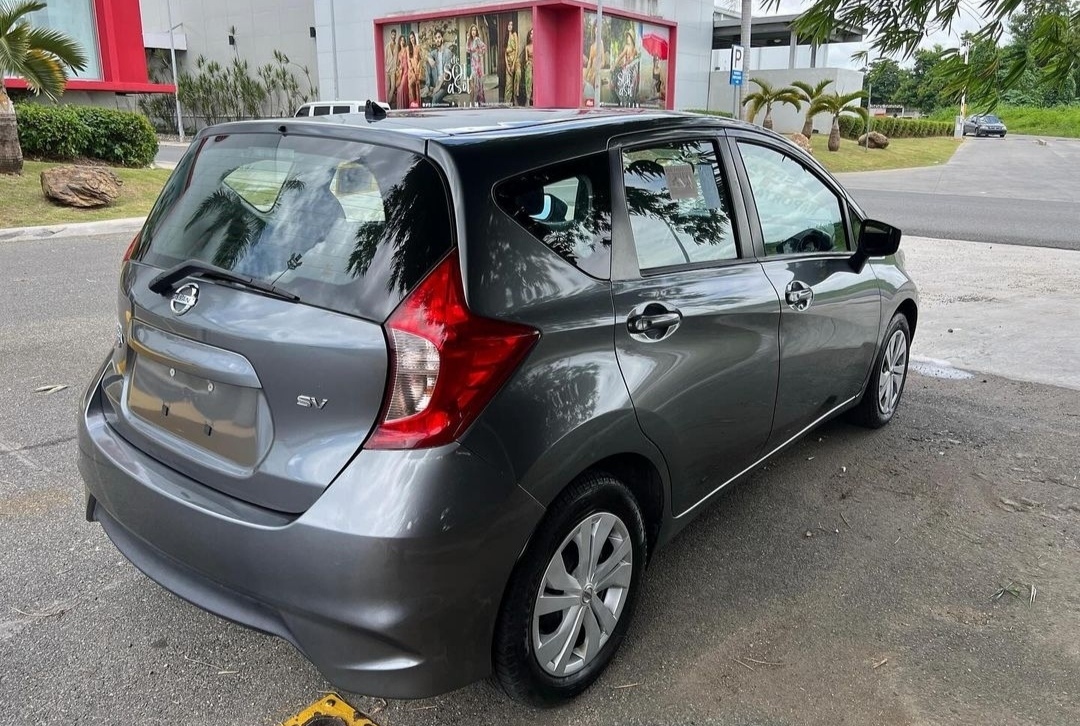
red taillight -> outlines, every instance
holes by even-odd
[[[141,238],[141,231],[134,236],[134,237],[125,252],[122,259],[122,263],[125,263],[129,261]]]
[[[443,445],[457,438],[472,422],[525,356],[539,337],[539,332],[527,326],[476,316],[466,307],[457,253],[455,249],[399,305],[386,322],[391,362],[387,394],[379,424],[364,447],[371,449],[412,449]]]

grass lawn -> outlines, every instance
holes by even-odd
[[[811,141],[815,158],[833,173],[866,171],[940,165],[948,161],[959,146],[960,140],[949,137],[900,138],[891,140],[888,149],[865,149],[852,140],[842,139],[839,152],[827,151],[828,135],[814,135]]]
[[[0,228],[46,225],[94,221],[143,216],[147,214],[171,172],[164,169],[141,169],[111,168],[123,182],[120,198],[114,205],[95,209],[78,209],[58,206],[45,199],[40,186],[40,173],[43,169],[60,164],[26,161],[22,176],[0,175]]]
[[[1073,138],[1080,138],[1080,104],[1044,108],[1038,107],[1003,105],[994,109],[993,113],[1003,120],[1010,134],[1021,134]],[[956,107],[949,109],[942,109],[933,113],[932,118],[939,120],[951,120],[959,111]],[[985,109],[973,104],[968,109],[969,114],[982,113]]]

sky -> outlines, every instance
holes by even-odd
[[[929,34],[920,45],[923,47],[931,47],[937,43],[945,47],[958,47],[962,33],[979,29],[985,22],[984,18],[976,12],[973,1],[967,9],[961,11],[961,15],[952,27],[951,32],[940,31]],[[828,65],[835,67],[847,67],[856,68],[864,65],[851,60],[850,55],[869,48],[868,43],[836,44],[828,55]],[[762,10],[762,0],[754,0],[755,15],[781,15],[798,13],[813,5],[809,0],[779,0],[779,9]],[[722,4],[733,5],[737,11],[741,6],[741,0],[722,0]],[[782,51],[786,60],[787,48]]]

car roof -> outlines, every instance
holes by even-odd
[[[317,101],[309,101],[302,104],[301,107],[321,105],[350,105],[363,107],[366,103],[365,101],[351,100],[321,100]]]
[[[304,119],[302,123],[335,124],[350,126],[363,126],[429,138],[465,137],[477,139],[494,135],[531,135],[551,132],[553,126],[565,129],[605,127],[618,133],[628,133],[638,129],[655,127],[660,122],[709,122],[724,125],[750,126],[741,122],[719,117],[654,109],[626,109],[620,108],[588,109],[548,109],[497,107],[454,108],[390,111],[383,118],[369,119],[363,114],[343,114]]]

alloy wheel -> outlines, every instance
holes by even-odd
[[[608,511],[591,515],[577,525],[556,550],[545,571],[533,610],[532,627],[533,652],[541,668],[550,675],[562,677],[579,672],[595,659],[614,631],[627,602],[633,574],[633,547],[628,529],[620,518]]]
[[[907,338],[902,330],[896,330],[891,337],[886,345],[879,372],[878,406],[881,413],[886,416],[890,416],[896,408],[902,389],[908,361],[908,351]]]

